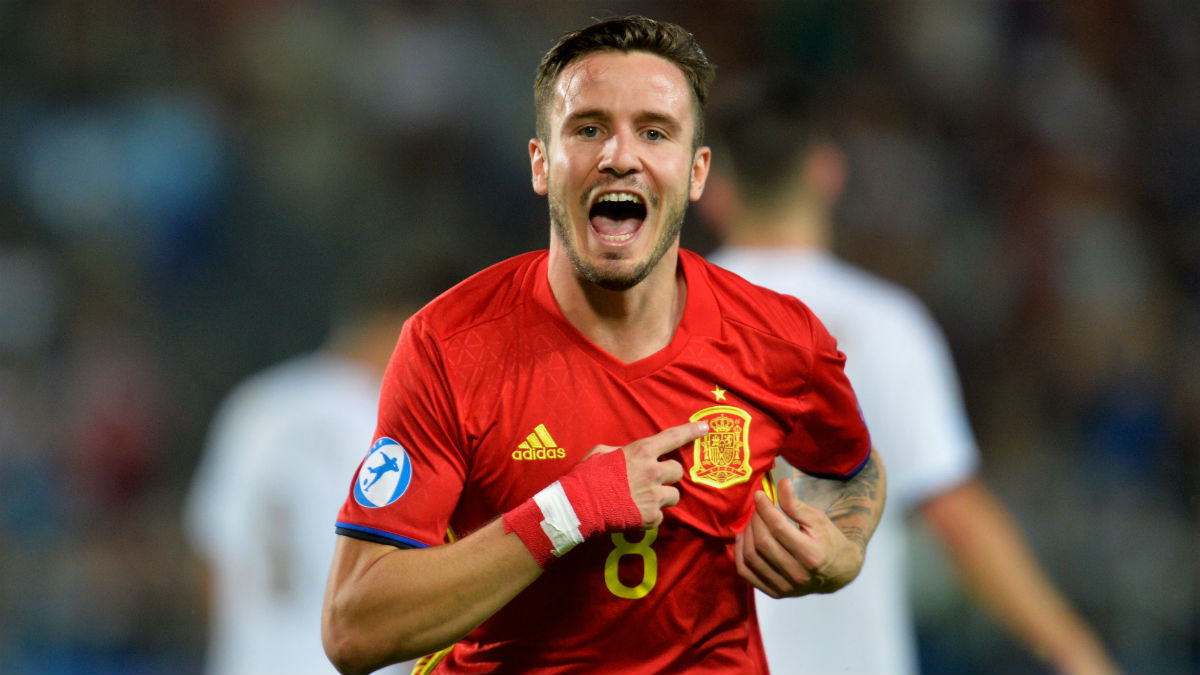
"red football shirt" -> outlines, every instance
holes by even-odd
[[[780,455],[805,472],[828,477],[850,477],[866,462],[871,446],[834,340],[802,302],[749,283],[683,249],[679,255],[689,291],[683,318],[669,346],[651,356],[627,365],[593,345],[562,316],[548,287],[546,251],[524,254],[480,272],[436,299],[407,322],[383,383],[375,445],[362,464],[339,516],[338,533],[405,546],[437,546],[449,531],[463,536],[527,499],[565,473],[597,444],[621,445],[690,420],[708,420],[709,435],[670,454],[685,467],[680,503],[665,510],[665,522],[655,530],[593,537],[554,562],[536,582],[457,644],[438,668],[449,672],[766,673],[750,587],[737,573],[731,545],[753,512],[753,494]]]

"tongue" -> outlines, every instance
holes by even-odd
[[[641,223],[641,219],[631,218],[616,219],[605,216],[597,215],[590,218],[591,227],[600,234],[611,236],[617,236],[629,234],[637,230]]]

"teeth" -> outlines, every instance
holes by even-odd
[[[629,240],[633,235],[632,233],[617,235],[609,235],[601,233],[597,233],[600,238],[606,241],[617,243]]]
[[[599,196],[596,202],[630,202],[638,204],[642,203],[641,199],[638,195],[631,193],[620,192],[616,193],[606,193]]]

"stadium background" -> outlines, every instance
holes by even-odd
[[[442,285],[511,254],[546,245],[545,202],[529,190],[526,142],[532,133],[531,84],[537,59],[559,33],[592,17],[636,12],[679,21],[695,32],[717,66],[716,105],[768,72],[787,69],[833,104],[853,162],[850,198],[840,214],[837,251],[920,293],[948,331],[984,456],[984,473],[1014,511],[1043,562],[1130,672],[1200,672],[1200,504],[1197,497],[1200,402],[1200,5],[1186,0],[799,2],[259,2],[231,0],[0,0],[0,662],[3,672],[197,672],[204,638],[202,589],[180,532],[180,505],[214,405],[230,386],[251,371],[319,343],[344,272],[379,259]],[[936,553],[924,552],[916,579],[924,663],[931,672],[1037,672],[1040,667],[961,597]],[[713,241],[694,215],[685,229],[685,244],[704,253]]]

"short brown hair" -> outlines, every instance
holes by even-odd
[[[691,87],[696,123],[692,146],[697,147],[702,143],[704,132],[704,107],[707,101],[709,88],[715,76],[715,68],[709,61],[693,35],[674,23],[656,21],[639,15],[601,21],[579,30],[567,33],[544,55],[537,70],[534,91],[537,136],[546,142],[549,138],[548,112],[557,78],[570,63],[589,54],[604,51],[643,51],[662,57],[679,67]]]

